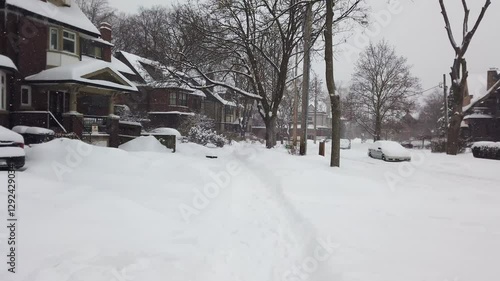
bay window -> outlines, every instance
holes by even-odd
[[[177,105],[177,97],[176,93],[170,93],[169,96],[169,105]]]
[[[182,106],[187,106],[187,94],[182,93],[180,94],[179,95],[179,105]]]

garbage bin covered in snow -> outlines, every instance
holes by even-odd
[[[26,145],[43,143],[51,140],[54,139],[55,135],[54,131],[48,129],[36,127],[22,126],[16,126],[11,130],[17,133],[22,135],[24,137],[25,143]]]

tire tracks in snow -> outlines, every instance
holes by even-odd
[[[251,157],[248,162],[237,152],[236,157],[241,163],[247,173],[255,178],[255,185],[266,191],[268,195],[269,202],[274,205],[283,212],[290,225],[290,229],[284,231],[291,231],[290,236],[295,236],[295,241],[287,241],[288,250],[300,248],[295,256],[289,258],[285,267],[273,271],[270,280],[309,280],[322,281],[327,280],[331,281],[335,279],[328,265],[328,261],[330,257],[318,264],[316,268],[309,267],[308,270],[301,270],[305,263],[313,258],[318,247],[320,237],[317,229],[312,222],[305,218],[296,208],[289,198],[285,195],[281,180],[269,169],[265,167],[265,164],[260,163]],[[252,150],[254,155],[259,152],[253,147],[247,145],[241,148],[247,150]],[[282,236],[283,241],[290,237]]]

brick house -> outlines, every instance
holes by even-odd
[[[154,61],[124,51],[120,51],[115,54],[116,58],[132,69],[133,74],[125,74],[137,87],[139,92],[127,96],[123,96],[120,102],[129,107],[132,112],[137,115],[143,120],[149,120],[143,124],[148,128],[168,127],[177,129],[184,119],[201,112],[203,100],[206,97],[204,92],[192,89],[171,76],[168,70],[158,62]]]
[[[473,141],[500,141],[500,73],[495,69],[490,69],[487,74],[487,90],[484,92],[477,95],[472,95],[465,99],[465,105],[463,109],[465,115],[462,129],[468,130],[467,134],[471,139]]]
[[[131,71],[119,61],[112,58],[111,29],[109,24],[103,23],[99,29],[94,26],[77,5],[70,0],[0,0],[0,65],[0,79],[1,85],[0,124],[6,127],[22,125],[50,128],[58,132],[73,132],[81,138],[92,141],[92,135],[101,144],[112,146],[119,146],[119,121],[114,112],[114,101],[119,95],[137,92],[137,87],[123,75]]]
[[[128,78],[138,87],[139,92],[122,98],[121,102],[142,120],[149,120],[143,123],[146,128],[169,127],[177,129],[184,119],[197,114],[202,114],[214,121],[216,130],[220,132],[229,131],[234,131],[239,124],[240,107],[234,102],[225,99],[229,94],[223,87],[205,88],[196,91],[172,76],[165,66],[158,62],[123,51],[115,52],[115,57],[133,70],[133,74],[123,74]],[[194,87],[201,86],[193,79],[186,78],[192,82]]]

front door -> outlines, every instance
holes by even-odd
[[[69,98],[66,92],[55,92],[51,91],[49,94],[49,110],[60,123],[62,123],[63,117],[63,113],[67,112],[67,111],[69,107]]]

